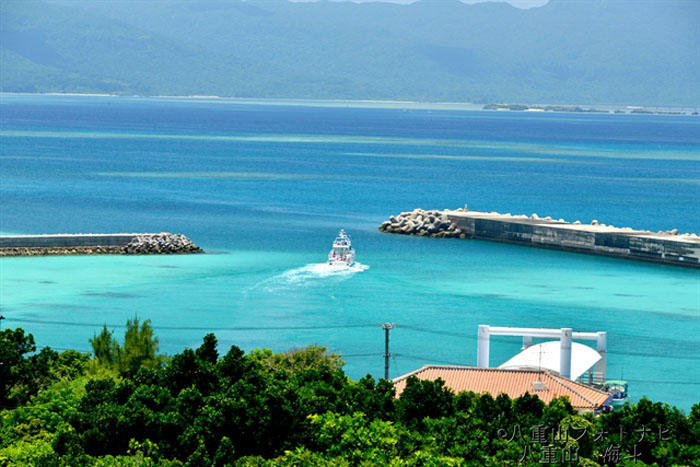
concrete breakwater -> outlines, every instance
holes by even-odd
[[[37,256],[60,255],[92,255],[107,254],[116,255],[184,254],[199,253],[204,251],[184,235],[167,233],[133,233],[131,234],[71,234],[0,236],[0,256]]]
[[[658,232],[621,228],[603,224],[595,220],[588,224],[583,224],[579,221],[571,223],[563,219],[555,220],[550,217],[541,218],[536,213],[530,216],[469,211],[463,209],[426,211],[418,209],[410,212],[403,212],[380,225],[379,230],[388,233],[445,238],[469,238],[568,251],[648,261],[689,267],[700,268],[700,237],[695,234],[678,234],[677,230]]]

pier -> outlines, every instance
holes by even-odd
[[[180,254],[202,253],[204,251],[182,234],[165,233],[127,233],[105,234],[67,234],[33,235],[0,236],[0,257],[7,256],[44,256],[67,255],[99,255],[103,254],[118,255]]]
[[[562,219],[554,220],[548,217],[542,218],[534,214],[530,216],[461,210],[425,211],[419,209],[393,216],[379,227],[381,231],[389,233],[446,238],[466,238],[493,241],[528,246],[646,261],[700,269],[700,238],[695,234],[680,234],[676,231],[654,232],[609,226],[594,221],[590,224],[571,223]]]

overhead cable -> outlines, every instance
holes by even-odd
[[[150,326],[154,329],[171,330],[196,331],[254,331],[277,330],[305,330],[328,329],[375,327],[375,324],[351,324],[304,326],[252,326],[230,327],[215,326],[205,327],[181,326],[163,326],[155,324]],[[8,318],[8,321],[22,323],[86,327],[100,328],[104,326],[111,328],[128,328],[125,324],[92,323],[61,321],[55,321],[28,319],[20,318],[21,319]]]

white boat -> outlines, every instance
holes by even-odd
[[[617,409],[621,407],[629,400],[628,385],[627,381],[623,380],[609,380],[604,382],[604,390],[610,394],[611,394],[611,401],[613,408]]]
[[[354,264],[355,252],[351,245],[351,240],[344,230],[340,230],[339,234],[335,239],[331,250],[328,256],[328,264],[332,266],[344,266],[349,267]]]

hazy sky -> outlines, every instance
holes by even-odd
[[[549,0],[499,0],[508,3],[516,7],[521,8],[529,8],[542,6],[548,3]],[[470,4],[475,3],[480,3],[486,1],[491,1],[489,0],[460,0],[466,3]]]
[[[459,0],[467,4],[480,3],[489,1],[504,2],[519,8],[527,8],[538,7],[546,4],[550,0]],[[412,3],[418,0],[334,0],[337,1],[352,1],[358,3],[381,1],[404,4],[408,3]],[[300,0],[303,1],[315,1],[313,0]]]

